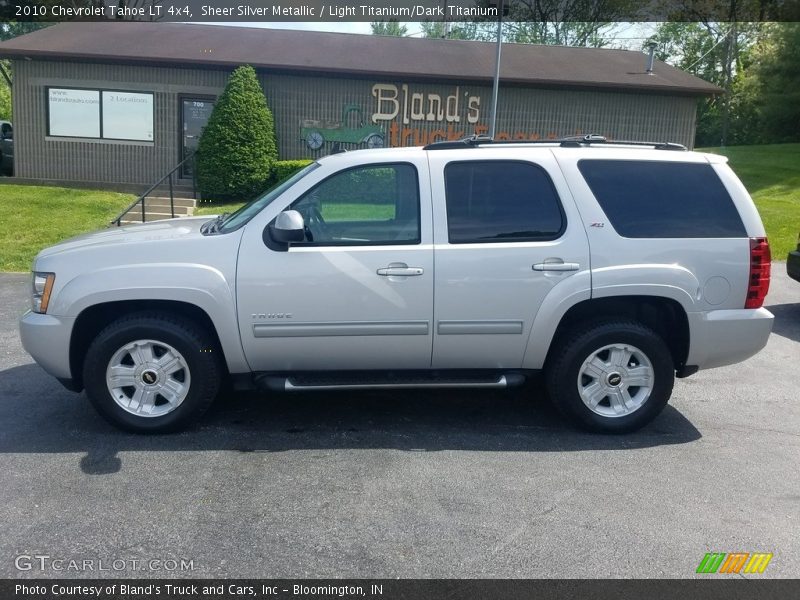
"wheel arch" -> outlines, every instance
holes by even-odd
[[[227,370],[226,354],[213,321],[204,309],[192,303],[172,300],[133,299],[104,302],[91,305],[83,309],[76,318],[70,338],[69,355],[70,370],[73,382],[77,391],[83,389],[83,365],[87,350],[92,341],[104,328],[117,319],[133,313],[147,311],[156,311],[187,318],[205,329],[212,337],[214,343],[222,358],[223,367]]]
[[[585,299],[570,306],[557,321],[550,321],[548,331],[543,331],[548,324],[541,324],[539,335],[532,331],[529,347],[534,345],[541,349],[538,353],[526,354],[526,368],[546,368],[548,361],[565,336],[582,324],[594,320],[605,318],[626,318],[639,322],[653,330],[662,338],[669,348],[675,366],[677,370],[685,365],[689,350],[690,332],[687,313],[683,305],[673,298],[654,295],[628,295]]]

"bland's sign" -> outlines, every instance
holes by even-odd
[[[485,104],[481,95],[473,92],[460,85],[452,87],[446,94],[414,89],[410,84],[375,83],[371,89],[373,100],[372,123],[386,126],[386,145],[393,147],[423,145],[439,141],[458,140],[473,134],[482,135],[489,133],[489,125],[483,110]],[[524,140],[555,139],[559,136],[553,131],[532,131],[524,120],[509,125],[506,119],[507,129],[499,128],[495,135],[498,140]],[[581,131],[576,129],[575,134],[580,135]]]
[[[456,86],[452,93],[443,98],[441,94],[417,92],[410,92],[408,84],[403,84],[399,87],[392,84],[374,84],[371,92],[376,101],[376,109],[372,116],[372,122],[393,121],[400,115],[404,124],[409,124],[413,121],[459,123],[463,121],[469,124],[475,124],[479,121],[481,100],[480,96],[471,95],[467,92],[463,92],[463,98],[460,86]]]

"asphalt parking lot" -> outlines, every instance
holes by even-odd
[[[764,574],[746,577],[795,577],[800,571],[800,398],[800,285],[786,278],[784,263],[775,263],[768,305],[777,318],[767,349],[743,364],[704,372],[677,383],[671,404],[652,425],[637,434],[615,437],[583,434],[566,426],[533,386],[514,392],[456,392],[334,393],[282,396],[233,395],[222,398],[195,429],[176,435],[148,437],[119,433],[94,413],[84,396],[66,391],[20,348],[16,320],[28,304],[28,275],[0,274],[0,577],[190,576],[195,577],[549,577],[691,577],[706,552],[771,552],[775,555]],[[190,571],[139,570],[142,561],[192,560]],[[69,561],[52,568],[55,559],[104,561],[108,571],[69,570]],[[43,571],[40,559],[19,561],[20,556],[50,556]]]

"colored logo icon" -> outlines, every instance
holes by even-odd
[[[773,553],[706,553],[697,568],[695,573],[711,574],[715,573],[726,574],[734,574],[745,573],[760,574],[764,572],[773,557]]]

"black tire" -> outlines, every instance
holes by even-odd
[[[546,367],[546,381],[549,395],[558,410],[573,423],[586,430],[604,433],[628,433],[639,429],[659,415],[668,402],[673,388],[675,371],[671,353],[661,337],[648,327],[634,321],[616,319],[590,322],[564,336],[553,351]],[[583,400],[578,389],[579,373],[584,362],[598,350],[613,344],[620,344],[633,346],[644,354],[652,366],[653,380],[651,392],[638,408],[623,416],[605,416],[593,411]],[[601,402],[610,402],[609,397]]]
[[[223,375],[223,368],[220,353],[211,335],[193,321],[177,315],[149,311],[130,314],[113,322],[101,331],[92,342],[87,352],[83,369],[83,380],[88,398],[99,413],[112,424],[127,431],[138,433],[166,433],[180,430],[199,418],[209,407],[218,393]],[[112,396],[106,382],[106,373],[111,359],[123,346],[137,340],[152,340],[169,345],[180,353],[188,369],[190,377],[185,397],[171,412],[158,416],[138,416],[122,408]]]

